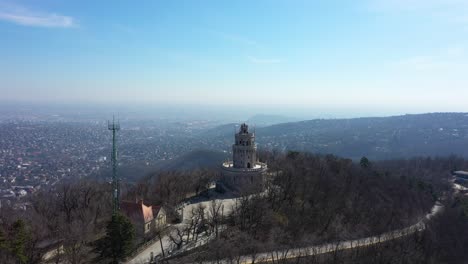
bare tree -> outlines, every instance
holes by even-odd
[[[176,228],[169,234],[169,238],[177,250],[181,249],[181,248],[184,243],[184,237],[185,233],[183,229],[182,231],[182,228]]]
[[[219,228],[223,220],[224,209],[224,205],[220,202],[216,200],[213,199],[210,204],[208,212],[208,224],[210,227],[210,231],[215,233],[216,238],[220,237],[219,236]]]

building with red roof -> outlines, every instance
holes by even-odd
[[[166,214],[164,209],[160,206],[145,205],[143,201],[144,200],[140,200],[136,202],[130,201],[122,201],[120,207],[122,213],[127,216],[135,227],[136,235],[140,237],[144,237],[152,232],[165,226],[167,222],[166,221]]]

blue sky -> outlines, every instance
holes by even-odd
[[[334,109],[351,109],[355,111],[400,113],[446,111],[468,111],[468,0],[426,0],[308,1],[280,0],[232,1],[174,1],[61,1],[57,0],[23,1],[0,0],[0,101],[74,102],[108,102],[225,105]]]

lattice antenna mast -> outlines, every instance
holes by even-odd
[[[113,216],[117,213],[120,208],[120,181],[117,172],[117,151],[116,132],[120,130],[120,124],[115,122],[115,118],[114,116],[111,124],[108,120],[108,129],[112,131],[112,152],[111,156],[112,166],[112,174],[113,208]]]

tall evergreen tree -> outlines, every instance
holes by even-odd
[[[6,240],[5,235],[2,229],[0,227],[0,251],[6,248]]]
[[[125,259],[133,250],[133,242],[135,235],[134,228],[129,219],[122,215],[123,214],[118,213],[112,217],[112,220],[107,224],[106,231],[106,235],[102,238],[97,241],[95,247],[95,251],[98,255],[96,261],[100,262],[109,263],[117,263],[121,260]]]
[[[362,157],[360,161],[360,165],[362,168],[366,168],[370,167],[370,162],[368,158],[364,156],[365,157]]]
[[[6,236],[1,227],[0,229],[0,263],[4,263],[15,262],[13,261],[15,260],[11,259],[11,255],[9,251],[8,250],[8,245]]]
[[[11,240],[9,250],[14,257],[16,258],[19,263],[27,263],[28,259],[25,248],[26,248],[26,245],[29,240],[29,235],[26,229],[26,226],[23,220],[19,219],[13,223],[12,230]]]

